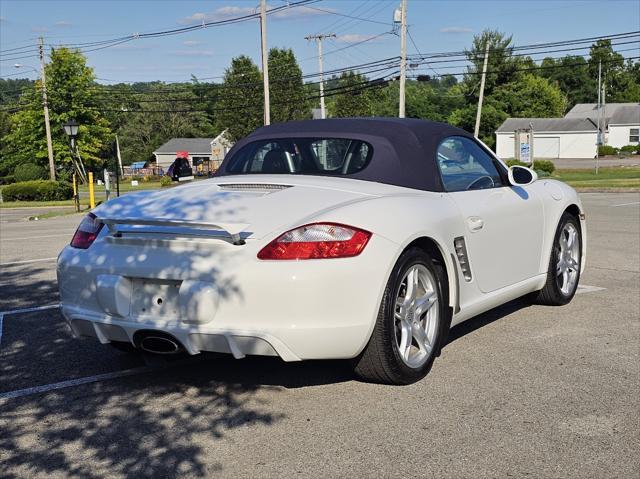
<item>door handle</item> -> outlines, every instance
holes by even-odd
[[[471,232],[476,232],[482,229],[484,225],[484,221],[481,217],[474,216],[467,218],[468,227]]]

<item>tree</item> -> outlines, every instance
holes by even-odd
[[[269,68],[271,119],[272,123],[306,119],[310,117],[310,103],[307,98],[302,77],[302,72],[291,49],[281,49],[273,48],[269,51],[268,64]]]
[[[118,130],[122,156],[124,164],[129,164],[134,161],[149,161],[153,159],[152,152],[161,145],[170,139],[176,137],[213,137],[217,132],[208,114],[204,110],[204,100],[195,93],[192,85],[183,86],[161,84],[155,85],[143,95],[137,95],[134,101],[126,104],[131,111],[120,111],[119,116],[121,124]]]
[[[379,94],[364,75],[351,71],[342,73],[334,87],[325,89],[328,94],[335,94],[335,100],[331,105],[329,112],[330,116],[339,117],[368,117],[374,115],[373,105]],[[335,92],[331,92],[332,88],[336,88]]]
[[[264,113],[263,100],[262,73],[249,57],[243,55],[232,59],[231,67],[226,70],[218,104],[219,112],[216,119],[216,123],[220,129],[228,129],[229,135],[234,141],[244,137],[263,124],[263,117]]]
[[[51,49],[50,62],[46,67],[47,84],[52,141],[55,161],[58,168],[72,165],[72,159],[67,137],[62,128],[63,123],[75,118],[80,125],[79,134],[77,142],[78,150],[87,167],[101,166],[103,161],[101,155],[109,146],[112,136],[109,123],[100,112],[101,104],[95,82],[95,77],[92,69],[86,65],[85,57],[79,52],[65,48]],[[20,98],[20,110],[11,116],[11,132],[6,136],[8,162],[13,164],[26,163],[48,164],[48,158],[44,122],[44,117],[40,95],[40,81],[36,81],[34,88],[27,90]]]
[[[568,55],[557,59],[551,58],[546,58],[542,61],[540,73],[542,76],[558,86],[567,97],[569,108],[578,103],[587,103],[594,102],[597,91],[595,79],[590,76],[588,62],[581,56]]]
[[[597,81],[599,65],[601,64],[602,72],[602,81],[605,89],[606,99],[607,102],[623,101],[628,89],[632,87],[633,83],[637,83],[637,79],[630,77],[625,66],[624,57],[620,54],[614,51],[611,44],[611,40],[599,40],[591,46],[590,50],[589,69],[589,75]]]
[[[532,74],[525,74],[520,75],[512,81],[495,89],[493,93],[486,98],[483,104],[479,136],[488,146],[493,147],[495,143],[495,130],[509,117],[559,117],[564,113],[566,106],[566,98],[559,88],[545,79]],[[449,122],[468,131],[474,130],[477,106],[472,103],[462,108],[455,110],[449,117]]]
[[[565,96],[558,86],[551,83],[546,79],[532,74],[523,74],[515,80],[497,88],[491,98],[494,104],[501,104],[510,117],[561,117],[566,109],[567,101]]]
[[[513,57],[512,37],[496,30],[485,30],[480,34],[474,36],[471,50],[465,50],[465,54],[472,65],[468,67],[463,81],[468,92],[473,92],[473,97],[478,98],[480,78],[483,68],[486,46],[489,45],[489,53],[487,65],[487,73],[485,83],[485,96],[490,95],[495,88],[512,80],[515,75],[519,65],[526,60],[519,60]]]

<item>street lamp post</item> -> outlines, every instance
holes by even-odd
[[[74,118],[71,120],[64,123],[63,126],[65,132],[69,138],[72,149],[72,153],[75,149],[75,141],[77,137],[78,133],[79,125]]]
[[[75,163],[76,148],[75,141],[77,137],[79,128],[79,124],[73,119],[63,124],[63,128],[65,132],[69,139],[70,146],[72,157],[72,161]],[[76,207],[76,211],[80,211],[79,197],[77,177],[75,171],[73,175],[73,180],[74,202]],[[74,166],[74,170],[78,171],[77,166]]]

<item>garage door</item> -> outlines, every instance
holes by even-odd
[[[536,135],[534,142],[534,154],[535,158],[559,158],[560,144],[560,137],[537,137]]]

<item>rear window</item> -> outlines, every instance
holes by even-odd
[[[370,144],[361,140],[338,138],[279,138],[252,142],[244,146],[235,154],[226,168],[226,172],[236,174],[288,174],[331,175],[339,176],[356,173],[365,168],[371,159],[373,151]]]

